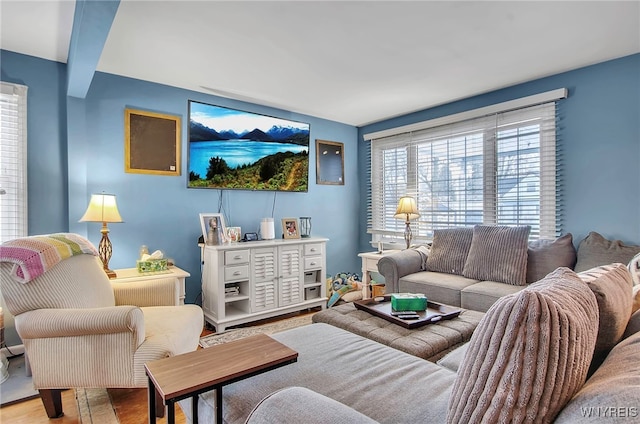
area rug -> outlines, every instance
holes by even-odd
[[[78,409],[79,422],[82,424],[118,424],[119,421],[116,415],[115,410],[110,397],[106,389],[98,388],[100,389],[76,389],[75,391]]]
[[[213,334],[205,336],[201,338],[199,344],[204,348],[244,338],[258,334],[272,334],[293,328],[311,324],[313,314],[307,314],[305,315],[286,319],[271,323],[261,325],[228,330],[220,334]]]

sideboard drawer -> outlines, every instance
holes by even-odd
[[[224,277],[225,281],[236,281],[238,280],[247,279],[249,275],[249,265],[241,265],[239,266],[233,266],[225,267],[224,272]]]
[[[306,256],[317,255],[321,255],[322,253],[322,244],[320,243],[310,243],[304,245],[304,255]]]
[[[243,263],[249,263],[249,249],[246,250],[238,250],[228,251],[224,252],[225,261],[225,265],[231,265]]]
[[[316,256],[312,257],[305,257],[304,262],[304,270],[311,270],[318,269],[323,266],[322,265],[322,256]]]

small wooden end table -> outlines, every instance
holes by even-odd
[[[216,389],[216,423],[222,423],[222,386],[266,372],[297,361],[298,353],[263,333],[251,337],[175,356],[146,363],[145,368],[149,384],[149,422],[153,424],[156,420],[156,393],[167,407],[167,424],[175,424],[175,402],[192,396],[192,424],[198,424],[198,394]]]
[[[377,264],[380,259],[385,256],[391,254],[398,252],[400,250],[388,250],[381,252],[363,252],[358,254],[362,261],[362,265],[363,299],[367,299],[372,297],[371,284],[371,272],[378,272]]]

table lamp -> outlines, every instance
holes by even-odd
[[[406,225],[404,233],[404,237],[406,244],[406,248],[409,249],[412,237],[412,233],[410,225],[410,220],[417,219],[420,215],[417,208],[416,202],[414,198],[410,196],[402,196],[399,200],[397,209],[395,213],[394,218],[401,219],[405,219],[405,223]]]
[[[100,258],[103,264],[103,268],[108,277],[111,279],[116,277],[116,273],[109,269],[109,261],[112,255],[112,244],[109,239],[108,235],[109,231],[107,227],[107,223],[123,222],[117,207],[115,195],[101,193],[103,194],[92,194],[88,207],[85,213],[82,217],[79,222],[102,222],[102,227],[101,231],[102,235],[98,250]]]

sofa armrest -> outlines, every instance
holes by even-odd
[[[114,293],[115,301],[116,305],[134,305],[139,307],[160,306],[173,306],[178,305],[179,291],[179,281],[175,278],[160,278],[147,280],[124,282],[111,282]]]
[[[378,272],[384,276],[387,293],[397,293],[399,290],[398,281],[402,277],[422,270],[422,265],[426,255],[414,249],[407,249],[384,256],[378,261]]]
[[[110,307],[83,309],[40,309],[26,312],[15,317],[15,327],[21,339],[40,339],[64,337],[72,337],[102,334],[127,333],[137,333],[137,345],[141,344],[144,339],[145,333],[144,315],[138,307],[132,306],[115,306]]]
[[[246,424],[265,424],[278,423],[282,424],[295,423],[315,424],[336,423],[365,424],[372,424],[376,421],[341,403],[303,387],[289,387],[275,392],[269,395],[258,404],[248,416]]]

